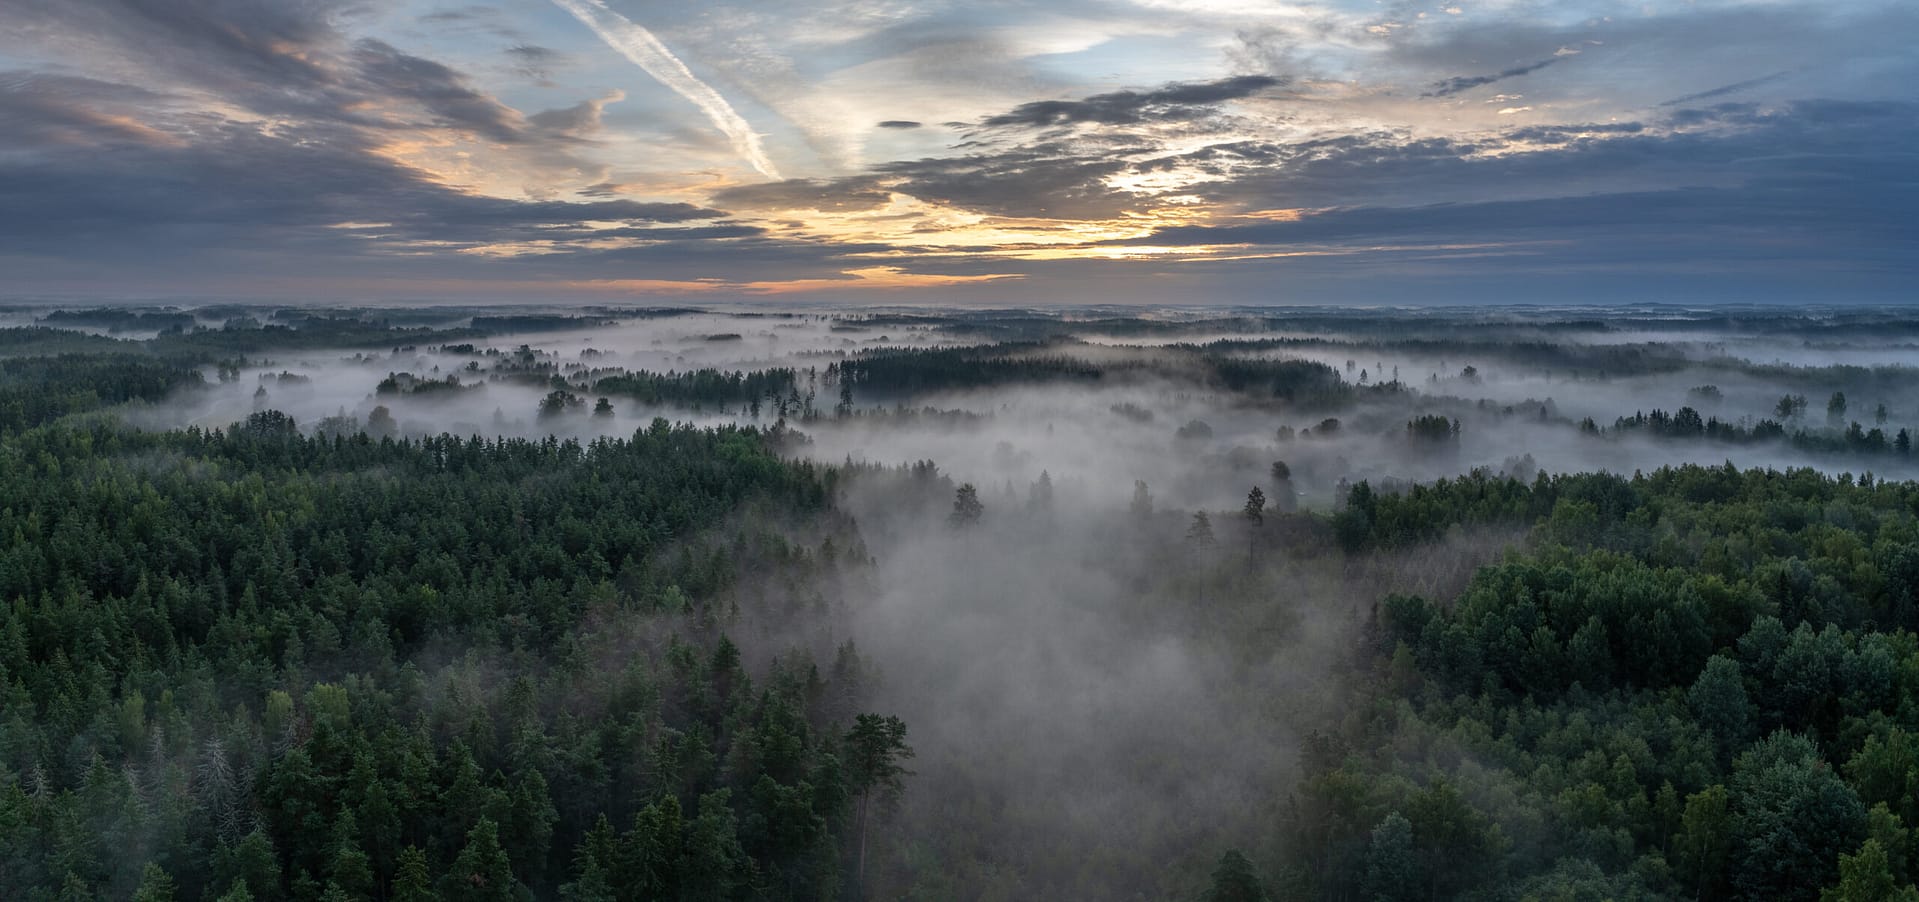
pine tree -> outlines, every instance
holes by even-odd
[[[1263,525],[1266,497],[1263,491],[1256,485],[1251,488],[1241,512],[1249,524],[1249,562],[1257,548],[1260,530]]]
[[[1137,520],[1144,521],[1151,518],[1154,508],[1153,500],[1147,484],[1141,480],[1136,480],[1130,508],[1131,515]]]
[[[1198,549],[1204,549],[1209,548],[1215,543],[1215,539],[1208,515],[1203,511],[1193,513],[1191,524],[1186,534],[1186,542]]]
[[[156,863],[148,863],[144,869],[141,882],[133,897],[133,902],[172,902],[175,898],[175,887],[171,876]]]
[[[1053,486],[1049,472],[1043,470],[1039,478],[1031,487],[1029,493],[1028,506],[1030,510],[1041,512],[1047,512],[1052,509],[1053,501]]]
[[[466,843],[442,883],[445,895],[470,902],[514,902],[530,896],[514,876],[509,859],[499,842],[497,825],[491,818],[482,816],[468,833]]]
[[[440,896],[434,889],[425,853],[416,846],[409,845],[399,852],[397,870],[390,898],[392,902],[439,902]]]
[[[244,881],[235,881],[227,892],[219,897],[217,902],[254,902],[255,898]]]
[[[982,517],[984,508],[978,497],[977,489],[972,483],[966,483],[957,488],[950,520],[957,527],[968,528],[978,523]]]
[[[897,717],[860,713],[845,738],[846,766],[849,790],[859,797],[858,816],[859,846],[857,878],[863,890],[866,841],[870,803],[876,794],[884,798],[895,797],[902,789],[902,777],[912,774],[899,762],[914,756],[913,749],[905,743],[906,725]]]
[[[1226,851],[1213,871],[1211,885],[1202,897],[1202,902],[1266,902],[1269,898],[1263,885],[1256,874],[1249,860],[1238,849]]]
[[[375,881],[369,857],[359,846],[357,821],[351,809],[342,809],[337,817],[331,848],[331,856],[327,866],[328,882],[350,898],[364,898],[370,896],[374,890]]]

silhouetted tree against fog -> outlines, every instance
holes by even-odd
[[[1053,504],[1053,487],[1049,472],[1043,470],[1039,478],[1030,488],[1028,502],[1029,510],[1042,513],[1051,511]]]
[[[1249,562],[1257,547],[1259,536],[1263,522],[1264,511],[1266,504],[1266,496],[1256,484],[1248,493],[1242,512],[1248,522],[1249,532]]]
[[[1293,513],[1297,508],[1297,491],[1291,480],[1290,467],[1283,460],[1274,460],[1271,465],[1270,472],[1274,486],[1274,490],[1272,500],[1277,511],[1281,513]]]
[[[1203,510],[1192,514],[1192,521],[1186,534],[1186,542],[1199,552],[1212,547],[1215,543],[1215,538],[1209,517]]]
[[[1143,480],[1136,480],[1130,507],[1130,512],[1135,519],[1142,522],[1151,518],[1154,508],[1153,500],[1148,485]]]
[[[883,799],[896,798],[902,788],[902,777],[912,775],[901,762],[914,756],[914,751],[905,743],[906,725],[897,717],[860,713],[845,738],[848,789],[859,798],[858,816],[859,832],[856,886],[863,897],[866,837],[871,799],[876,793]]]
[[[967,482],[956,489],[950,521],[954,525],[961,528],[971,527],[981,519],[984,508],[978,497],[977,487]]]
[[[1843,392],[1835,391],[1831,396],[1827,405],[1827,415],[1829,426],[1838,427],[1844,423],[1848,407],[1847,401]]]
[[[399,434],[399,425],[386,406],[381,405],[373,408],[368,417],[366,425],[366,433],[375,437],[393,437]]]

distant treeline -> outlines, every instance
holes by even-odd
[[[1815,430],[1799,429],[1788,430],[1785,425],[1774,419],[1762,419],[1748,426],[1721,420],[1716,417],[1704,417],[1692,407],[1683,407],[1671,414],[1659,409],[1617,419],[1611,431],[1617,433],[1644,432],[1668,438],[1700,438],[1739,444],[1783,441],[1795,448],[1818,453],[1911,454],[1911,438],[1908,430],[1902,427],[1890,436],[1880,427],[1866,428],[1855,420],[1844,429]],[[1580,425],[1586,432],[1598,432],[1597,425],[1589,418]]]
[[[1334,368],[1314,361],[1247,358],[1212,352],[1209,346],[1174,346],[1162,349],[1135,349],[1133,356],[1092,359],[1074,352],[1088,346],[1067,342],[1019,341],[977,346],[946,348],[894,348],[875,350],[828,365],[827,382],[843,385],[863,398],[898,399],[931,392],[965,390],[1024,383],[1093,382],[1110,378],[1167,378],[1262,399],[1283,400],[1309,406],[1347,402],[1363,394],[1398,392],[1397,385],[1356,386],[1345,381]]]
[[[632,371],[596,378],[590,385],[591,393],[629,398],[649,404],[674,404],[724,406],[748,405],[757,408],[762,402],[779,408],[789,398],[796,412],[803,399],[799,391],[798,373],[791,368],[774,368],[765,370],[725,372],[715,369],[660,373],[645,371]]]
[[[613,322],[605,317],[589,317],[553,314],[511,314],[474,316],[471,321],[472,330],[484,333],[559,331],[607,325]]]
[[[199,369],[145,355],[126,353],[63,353],[52,356],[30,357],[0,357],[0,435],[38,426],[70,414],[87,412],[109,405],[132,401],[157,401],[178,388],[204,384]]]

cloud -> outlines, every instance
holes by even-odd
[[[1708,99],[1717,98],[1764,85],[1780,80],[1790,75],[1791,71],[1781,71],[1767,75],[1733,83],[1701,92],[1686,95],[1662,102],[1659,107],[1673,107]]]
[[[1734,109],[1715,131],[1679,132],[1632,123],[1607,126],[1516,129],[1510,147],[1489,139],[1469,155],[1458,146],[1397,146],[1389,136],[1280,152],[1283,162],[1261,177],[1220,188],[1255,204],[1270,197],[1311,202],[1344,198],[1347,204],[1312,210],[1288,220],[1166,227],[1113,245],[1327,248],[1419,242],[1491,244],[1508,247],[1541,265],[1630,268],[1689,267],[1704,271],[1759,266],[1771,269],[1851,267],[1860,277],[1907,268],[1892,261],[1919,242],[1919,224],[1908,212],[1919,200],[1911,147],[1919,138],[1919,104],[1807,101],[1773,113]],[[1394,194],[1401,184],[1441,183],[1466,201],[1385,206],[1366,198]],[[1514,153],[1518,143],[1565,141],[1553,150]],[[1499,267],[1477,262],[1490,275]]]
[[[516,71],[542,84],[550,84],[554,69],[565,59],[565,55],[554,49],[527,43],[520,43],[506,48],[505,53],[514,60]]]
[[[140,115],[178,102],[174,98],[136,87],[76,77],[27,72],[0,72],[0,135],[7,135],[5,148],[79,146],[126,143],[169,145],[179,143],[177,137],[147,124]]]
[[[512,144],[523,139],[524,121],[518,112],[470,86],[461,74],[440,63],[404,53],[385,43],[374,39],[364,39],[355,43],[352,56],[359,77],[374,96],[385,96],[417,103],[435,117],[437,124],[470,132],[494,141]]]
[[[649,31],[607,8],[600,0],[553,0],[590,28],[609,46],[700,109],[717,128],[726,135],[737,153],[762,175],[774,179],[780,178],[779,172],[764,151],[760,137],[719,93],[694,75],[691,70]]]
[[[615,89],[598,98],[590,99],[569,107],[544,111],[528,117],[528,122],[548,135],[577,141],[584,140],[604,129],[603,114],[606,106],[625,99],[625,92]]]
[[[195,116],[178,129],[123,125],[119,108],[157,105],[159,95],[86,80],[0,77],[0,125],[17,120],[45,123],[37,130],[7,130],[8,159],[0,170],[0,236],[15,250],[99,260],[235,248],[286,249],[302,247],[351,256],[392,252],[423,243],[446,248],[536,237],[560,241],[597,237],[591,223],[620,223],[632,228],[722,220],[725,212],[692,204],[609,200],[573,203],[481,197],[439,183],[429,175],[372,152],[366,138],[331,126],[242,122]],[[341,231],[338,223],[382,223],[378,229]]]
[[[1450,96],[1473,88],[1512,78],[1523,76],[1543,69],[1565,59],[1567,55],[1556,55],[1533,63],[1507,69],[1494,74],[1486,75],[1453,77],[1433,84],[1432,90],[1422,95],[1424,97],[1441,97]]]
[[[1175,83],[1150,91],[1121,91],[1094,95],[1078,100],[1039,101],[1023,104],[1006,113],[986,117],[980,124],[993,128],[1016,127],[1045,127],[1081,124],[1126,125],[1157,121],[1186,120],[1211,115],[1219,103],[1249,97],[1285,83],[1283,79],[1267,75],[1243,75],[1208,82]]]
[[[875,209],[887,205],[891,196],[889,192],[878,187],[878,179],[870,177],[853,177],[839,180],[819,180],[797,179],[753,185],[742,185],[722,190],[715,195],[715,202],[735,209],[752,210],[776,210],[862,211]]]
[[[550,7],[464,7],[444,16],[378,9],[357,0],[0,0],[0,56],[20,71],[0,77],[0,269],[35,256],[140,278],[168,266],[220,280],[224,266],[345,271],[522,272],[580,277],[832,281],[866,264],[974,267],[954,275],[1024,272],[1047,297],[1209,286],[1266,299],[1274,270],[1378,286],[1367,265],[1407,266],[1414,246],[1497,245],[1478,265],[1487,278],[1539,264],[1582,273],[1660,273],[1740,259],[1882,273],[1911,232],[1887,205],[1912,196],[1914,129],[1881,107],[1804,98],[1903,99],[1919,67],[1909,49],[1919,12],[1904,3],[1715,5],[1613,19],[1502,8],[1416,19],[1406,7],[1245,13],[1231,0],[1110,4],[1073,0],[1046,8],[841,2],[800,12],[779,5],[649,6],[647,21],[806,138],[806,177],[741,184],[735,160],[760,139],[730,105],[732,133],[637,102],[612,110],[625,69],[577,64],[596,40]],[[1604,44],[1647,66],[1571,66],[1464,100],[1464,91],[1529,74]],[[1767,105],[1723,102],[1789,75],[1794,95],[1766,92]],[[1469,280],[1467,265],[1430,250],[1421,266]],[[914,158],[874,160],[912,126]],[[600,0],[565,0],[604,26],[618,25]],[[660,46],[667,79],[692,72]],[[1406,24],[1381,38],[1363,29],[1389,18]],[[1238,231],[1272,218],[1296,220],[1282,230]],[[1781,71],[1753,79],[1752,58]],[[1217,52],[1237,32],[1244,51]],[[1123,246],[1093,241],[1142,234]]]
[[[889,190],[936,203],[1003,216],[1052,218],[1062,220],[1101,219],[1117,216],[1140,205],[1136,197],[1108,186],[1107,179],[1129,169],[1125,156],[1150,152],[1155,146],[1120,135],[1094,143],[1047,143],[955,157],[889,162],[871,168]]]

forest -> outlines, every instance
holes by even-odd
[[[1077,313],[435,308],[398,312],[230,306],[0,311],[0,898],[38,900],[294,900],[1579,899],[1919,899],[1919,500],[1908,430],[1919,418],[1915,322],[1874,311],[1485,310]]]

